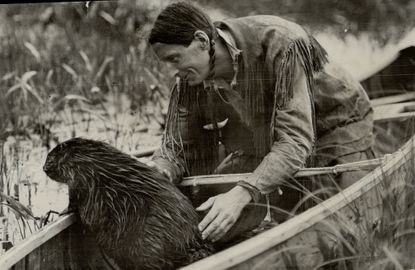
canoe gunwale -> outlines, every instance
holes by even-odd
[[[23,259],[34,250],[38,248],[49,240],[63,231],[73,224],[76,220],[76,215],[72,213],[67,215],[63,216],[51,224],[44,227],[37,232],[9,250],[0,257],[0,263],[1,269],[8,269],[12,267],[16,264]]]

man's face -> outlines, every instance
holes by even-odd
[[[160,60],[171,64],[177,71],[180,77],[186,79],[191,86],[197,85],[203,82],[209,75],[209,50],[199,39],[194,39],[188,47],[181,45],[174,44],[156,43],[152,46],[156,54]]]

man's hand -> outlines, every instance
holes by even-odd
[[[208,213],[200,223],[199,225],[199,229],[202,233],[203,239],[208,239],[214,242],[218,240],[224,236],[235,223],[238,219],[243,209],[252,199],[248,191],[244,188],[240,186],[236,186],[228,192],[210,198],[196,209],[198,211],[205,211],[210,208]]]
[[[158,160],[157,162],[151,160],[146,163],[149,166],[154,168],[159,172],[167,177],[170,181],[171,182],[175,184],[179,183],[181,181],[181,177],[180,172],[173,170],[170,167],[167,163],[165,164],[163,163],[168,161],[162,161]]]

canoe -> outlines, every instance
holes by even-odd
[[[394,143],[394,152],[386,157],[356,166],[362,168],[375,168],[353,185],[334,196],[291,218],[242,242],[231,246],[215,254],[183,268],[188,270],[217,269],[310,269],[318,266],[328,260],[337,259],[334,250],[353,249],[353,242],[348,242],[347,237],[363,234],[365,228],[376,225],[382,219],[386,193],[390,191],[402,193],[406,199],[407,181],[415,181],[413,176],[415,159],[414,147],[415,137],[410,137],[406,142]],[[69,214],[46,226],[39,231],[8,251],[0,257],[0,269],[90,269],[92,265],[100,269],[107,269],[107,263],[92,239],[85,239],[74,214]],[[376,124],[403,118],[414,117],[412,112],[405,111],[406,105],[402,105],[413,97],[395,97],[388,99],[374,100]],[[216,186],[221,185],[233,186],[243,175],[196,176],[184,181],[183,188],[196,186],[202,192],[213,194]],[[300,171],[297,176],[309,175],[321,171],[337,171],[343,167],[336,166],[328,168],[311,168]],[[385,110],[390,112],[393,107],[393,113],[382,115]],[[403,103],[395,103],[397,99]],[[145,155],[137,153],[137,157]],[[152,153],[146,149],[146,154]],[[350,164],[349,168],[357,165]]]
[[[379,152],[391,152],[396,149],[402,141],[407,141],[414,130],[414,126],[413,119],[406,119],[402,118],[398,121],[389,121],[397,118],[396,110],[400,110],[401,113],[412,114],[411,112],[407,112],[413,105],[406,102],[414,101],[415,87],[415,46],[410,46],[400,50],[393,59],[379,67],[369,75],[362,79],[361,83],[368,95],[370,99],[375,101],[372,105],[380,106],[380,113],[375,115],[385,120],[389,120],[388,122],[378,123],[375,128],[378,134],[375,150]],[[401,102],[397,107],[390,104],[397,102]],[[394,137],[395,144],[389,139]],[[402,102],[407,103],[405,106]]]
[[[405,209],[408,202],[407,198],[413,198],[415,179],[415,135],[407,143],[394,153],[387,157],[382,164],[351,186],[331,198],[271,229],[214,255],[182,268],[188,270],[227,269],[320,269],[326,262],[333,261],[338,263],[354,259],[367,260],[356,255],[355,245],[362,246],[370,246],[372,240],[368,235],[378,230],[377,224],[384,224],[385,215],[392,215],[388,211],[389,204],[394,203],[393,207],[397,209]],[[415,238],[411,237],[409,244],[412,250],[415,245]],[[414,218],[415,210],[408,214],[408,219]],[[328,268],[331,269],[357,269],[353,267],[346,268]],[[395,194],[399,194],[397,201],[393,201]],[[407,260],[412,260],[410,256]]]

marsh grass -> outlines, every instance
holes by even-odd
[[[2,233],[0,236],[2,242],[9,243],[16,243],[37,231],[42,227],[42,218],[35,217],[31,209],[32,196],[34,195],[37,183],[32,183],[23,169],[23,165],[27,158],[29,153],[23,149],[23,143],[18,141],[8,141],[2,143],[0,158],[0,182],[1,186],[0,195],[0,216],[2,220],[1,229]]]
[[[21,5],[9,5],[0,11],[0,140],[1,153],[0,160],[0,218],[2,219],[0,241],[9,241],[15,244],[41,228],[47,221],[48,212],[35,214],[33,202],[40,188],[52,188],[46,177],[38,173],[48,150],[59,142],[75,136],[82,136],[105,140],[126,151],[131,151],[144,144],[140,139],[140,131],[148,130],[147,125],[156,122],[161,129],[169,92],[167,85],[170,78],[148,49],[146,43],[146,31],[157,13],[153,11],[159,7],[143,2],[112,1],[92,4],[92,9],[86,11],[84,3]],[[52,193],[59,201],[67,197]],[[156,137],[149,142],[155,144]]]
[[[30,134],[38,124],[49,131],[58,125],[70,127],[69,137],[77,136],[80,121],[85,122],[87,131],[93,121],[97,119],[105,119],[106,129],[113,129],[115,135],[113,139],[117,141],[119,134],[117,113],[129,112],[146,124],[156,121],[163,125],[163,112],[169,91],[167,85],[170,78],[163,73],[163,68],[148,50],[145,38],[156,8],[148,3],[114,2],[94,3],[89,11],[85,10],[84,3],[41,5],[34,5],[34,14],[28,13],[22,5],[10,5],[2,13],[5,17],[0,32],[2,40],[0,54],[0,74],[4,74],[0,81],[0,87],[6,90],[3,100],[9,114],[3,118],[7,124],[8,134]],[[130,101],[128,108],[116,98],[110,99],[114,104],[109,104],[107,98],[108,94],[114,97],[127,96]],[[118,109],[113,114],[109,113],[110,108]]]
[[[279,269],[324,269],[410,269],[415,267],[414,259],[415,250],[415,158],[413,152],[411,156],[403,157],[406,163],[391,173],[383,173],[376,186],[371,189],[366,196],[350,202],[339,211],[331,212],[330,216],[302,232],[300,238],[294,238],[283,243],[273,252],[268,255],[257,265],[255,269],[264,269],[264,267]],[[324,187],[311,191],[299,181],[294,179],[289,186],[302,194],[302,198],[290,213],[277,207],[272,207],[274,213],[284,213],[290,218],[308,208],[303,207],[307,200],[311,200],[315,206],[323,201],[322,194],[333,193],[333,189],[324,191]],[[336,196],[342,196],[342,191]],[[336,188],[336,183],[331,186]]]

